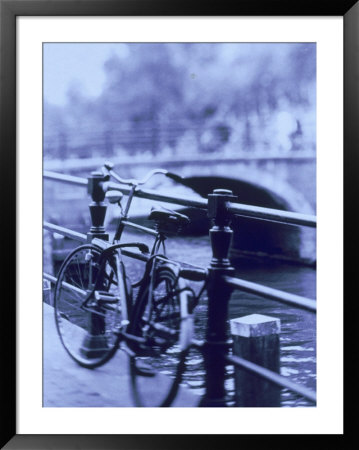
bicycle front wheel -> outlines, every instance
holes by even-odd
[[[150,283],[146,288],[142,297],[135,307],[134,316],[133,332],[145,339],[146,343],[138,347],[130,358],[130,376],[133,399],[136,406],[170,406],[176,396],[182,377],[185,365],[185,360],[192,333],[192,317],[188,311],[189,294],[183,279],[178,279],[177,275],[170,266],[161,266],[156,271],[151,295]]]
[[[109,360],[116,351],[120,337],[118,331],[121,320],[121,300],[118,294],[118,286],[117,273],[114,262],[107,258],[100,272],[100,260],[101,250],[94,245],[86,244],[75,249],[64,261],[60,269],[55,287],[54,304],[56,325],[62,343],[68,354],[80,365],[89,368],[94,368],[103,364]],[[107,294],[106,300],[101,302],[96,299],[94,293],[95,284],[97,290]],[[98,277],[102,278],[98,282]]]

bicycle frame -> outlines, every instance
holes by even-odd
[[[137,186],[132,186],[131,189],[130,193],[128,194],[128,198],[124,212],[122,213],[120,219],[119,217],[119,221],[114,237],[113,242],[119,241],[122,235],[124,228],[125,223],[123,222],[128,218],[128,214]]]
[[[99,271],[95,285],[82,304],[82,308],[90,312],[95,312],[100,315],[98,311],[92,311],[92,307],[91,302],[94,298],[105,303],[107,295],[100,292],[102,282],[106,268],[106,263],[113,257],[113,263],[110,268],[115,271],[118,284],[118,291],[119,297],[126,300],[121,304],[122,312],[122,318],[120,327],[123,338],[145,343],[145,340],[133,335],[127,333],[127,325],[131,324],[132,309],[142,297],[148,285],[149,291],[149,300],[150,308],[152,304],[153,281],[156,268],[156,264],[159,260],[163,262],[167,261],[166,255],[156,253],[165,237],[162,233],[156,232],[156,238],[142,277],[136,284],[140,289],[134,300],[128,291],[126,283],[126,274],[125,267],[123,262],[121,249],[128,247],[136,247],[147,252],[148,248],[145,244],[136,242],[111,244],[96,238],[91,242],[102,249]],[[152,231],[152,229],[145,229]]]
[[[106,243],[102,243],[95,238],[92,242],[99,245],[103,250],[103,259],[98,276],[98,282],[90,296],[90,298],[99,287],[109,254],[113,253],[115,260],[117,278],[119,280],[119,290],[120,297],[126,299],[124,307],[123,318],[121,325],[121,334],[125,340],[146,341],[131,334],[131,321],[133,309],[137,303],[142,297],[147,287],[149,291],[148,298],[149,307],[152,309],[154,279],[158,260],[164,262],[168,260],[165,254],[165,244],[166,236],[161,230],[157,230],[133,223],[128,220],[130,208],[138,185],[143,184],[153,175],[159,173],[168,175],[168,172],[160,169],[156,169],[148,174],[144,180],[140,181],[122,179],[116,174],[112,170],[108,170],[110,174],[123,184],[129,184],[131,187],[125,207],[123,209],[119,201],[118,205],[121,209],[121,215],[118,221],[112,244]],[[122,258],[121,248],[129,246],[136,246],[140,248],[141,245],[147,247],[146,251],[149,255],[143,275],[139,281],[131,285],[140,288],[135,299],[132,298],[127,290],[126,281],[126,273]],[[119,243],[126,225],[128,226],[151,235],[155,237],[151,252],[145,244],[137,243]],[[161,245],[163,249],[163,254],[160,253]],[[180,267],[178,263],[173,262],[174,265]]]

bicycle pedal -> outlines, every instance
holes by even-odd
[[[119,297],[114,296],[114,295],[99,291],[95,291],[95,296],[96,300],[100,303],[116,303],[120,300]]]

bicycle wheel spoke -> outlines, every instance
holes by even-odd
[[[75,278],[74,273],[73,267],[77,267],[72,265],[71,264],[70,270],[66,273],[64,278],[73,286],[76,286],[79,290],[84,291],[86,291],[85,290],[82,283],[80,281],[81,277],[79,272],[78,280]]]
[[[117,325],[121,323],[121,309],[120,304],[121,300],[110,292],[117,276],[110,261],[105,261],[102,273],[99,268],[100,250],[90,244],[85,244],[72,252],[66,259],[60,269],[55,289],[54,301],[56,322],[61,341],[69,355],[82,366],[89,367],[95,367],[104,363],[115,353],[120,337]],[[104,286],[103,293],[108,292],[111,299],[111,304],[102,304],[95,299],[94,288],[97,283]]]
[[[74,258],[74,262],[73,266],[74,270],[77,274],[78,278],[78,286],[83,289],[84,289],[84,287],[82,281],[81,270],[79,264],[78,257],[76,258]],[[71,279],[74,281],[74,278]]]

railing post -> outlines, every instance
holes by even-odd
[[[233,232],[229,226],[231,218],[228,208],[228,203],[236,198],[230,190],[216,189],[208,197],[208,217],[214,222],[210,232],[210,236],[212,251],[212,259],[208,271],[208,282],[207,286],[208,300],[208,315],[204,355],[206,391],[200,406],[207,407],[223,407],[227,404],[225,385],[225,356],[228,350],[227,330],[228,306],[232,289],[222,278],[226,275],[233,275],[234,269],[231,265],[228,256],[232,240]]]
[[[89,243],[94,238],[100,238],[104,240],[109,240],[109,234],[105,230],[104,223],[107,209],[107,205],[104,201],[105,197],[105,193],[102,188],[102,183],[107,181],[107,177],[99,172],[92,172],[90,177],[88,177],[88,192],[92,199],[92,201],[89,205],[90,213],[91,217],[92,225],[89,232],[87,233],[88,241]]]
[[[104,223],[107,207],[104,201],[105,197],[105,193],[102,188],[102,182],[107,181],[107,177],[98,172],[92,172],[90,177],[88,177],[88,192],[93,200],[89,205],[91,217],[92,225],[89,232],[87,234],[87,241],[91,242],[94,237],[105,240],[109,240],[109,235],[105,230]],[[101,355],[107,346],[105,334],[105,322],[102,316],[94,313],[90,313],[88,318],[89,322],[89,331],[82,344],[81,353],[88,358],[95,358]]]

